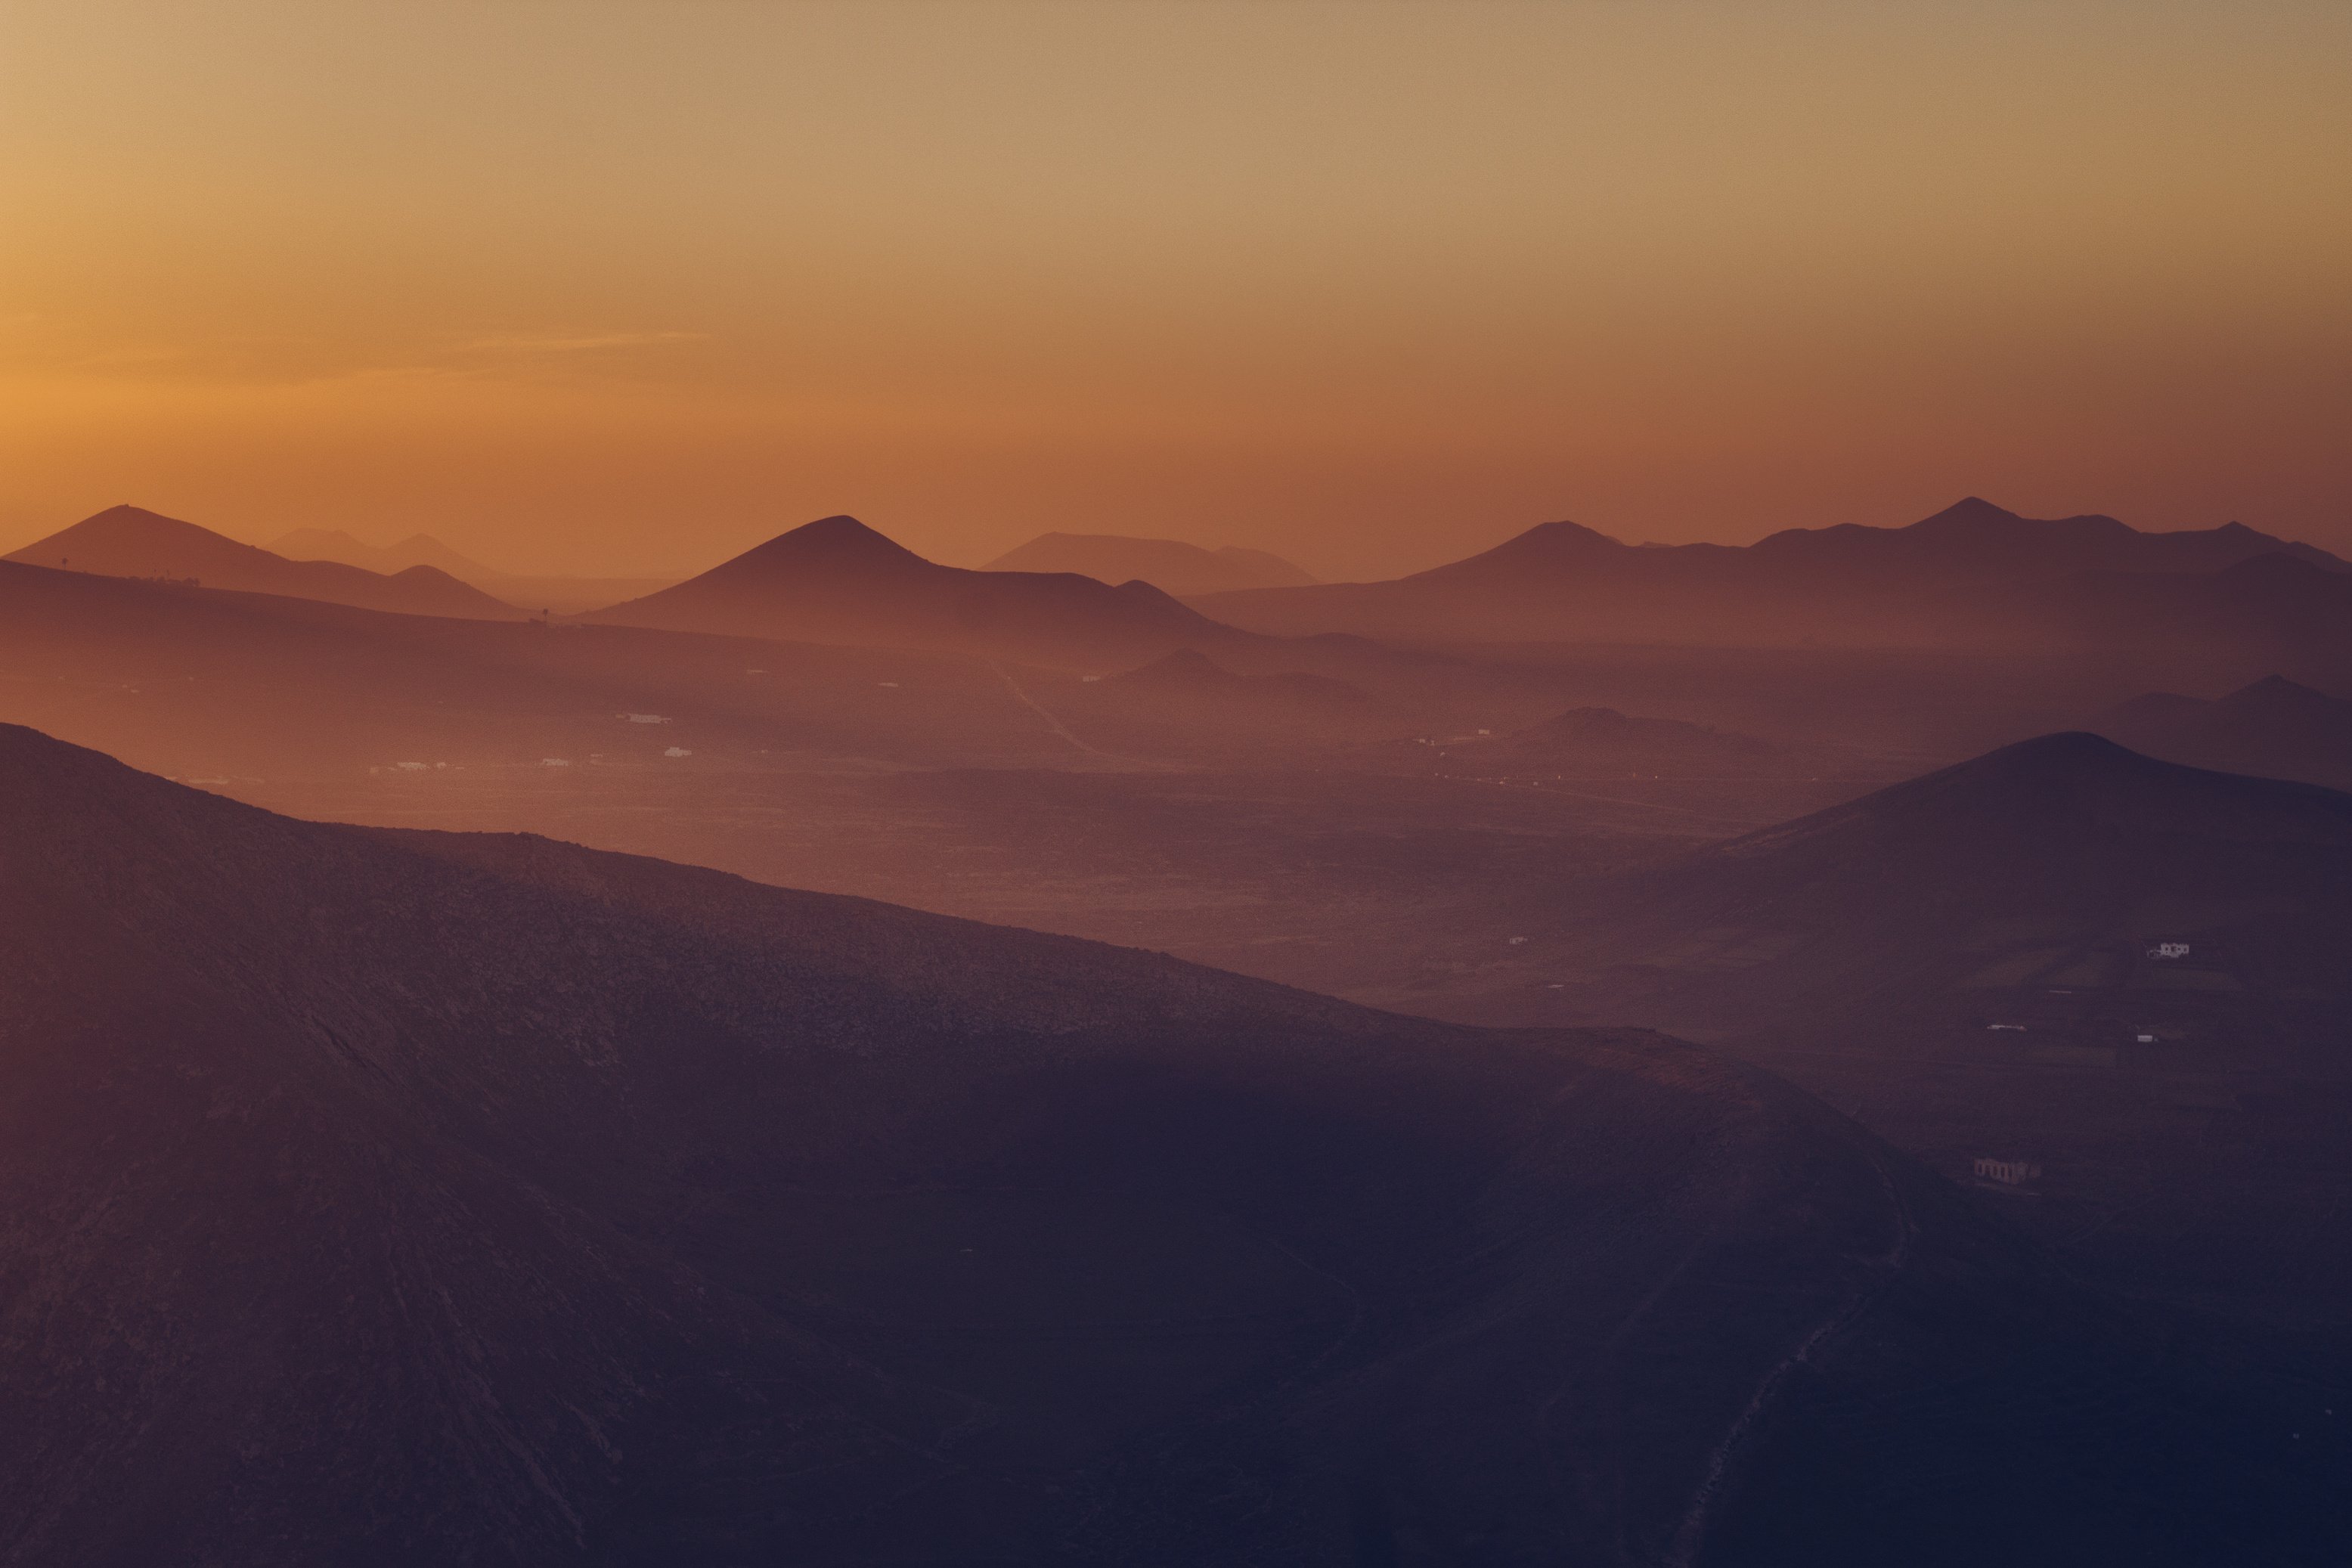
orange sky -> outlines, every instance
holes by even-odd
[[[1279,549],[1328,575],[1429,565],[1561,515],[1633,539],[1749,538],[1787,524],[1907,521],[1972,491],[2029,511],[2111,510],[2146,527],[2246,522],[2352,550],[2352,9],[2328,5],[1573,5],[1565,0],[1095,0],[1014,5],[963,0],[143,4],[0,2],[0,549],[126,500],[258,541],[307,523],[384,540],[420,529],[516,569],[688,570],[814,515],[846,510],[936,557],[971,564],[1045,528],[1154,533]]]

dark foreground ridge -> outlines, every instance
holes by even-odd
[[[2176,1384],[2131,1330],[1934,1179],[1777,1081],[1641,1033],[1485,1033],[1381,1014],[1163,959],[515,837],[408,834],[301,823],[201,795],[13,726],[0,729],[0,1563],[1273,1563],[2322,1562],[2327,1487],[2285,1435]]]

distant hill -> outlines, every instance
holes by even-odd
[[[2318,784],[2339,789],[2352,788],[2352,701],[2272,676],[2212,701],[2159,693],[2138,698],[2108,711],[2089,726],[2097,732],[2147,754],[2205,768]]]
[[[837,515],[795,529],[682,584],[593,614],[595,622],[811,642],[948,650],[1069,668],[1108,669],[1183,647],[1248,639],[1188,608],[1147,582],[1129,582],[1116,587],[1076,574],[970,571],[932,563],[849,517]]]
[[[982,570],[1034,573],[1076,573],[1112,584],[1141,579],[1178,597],[1239,589],[1306,585],[1316,580],[1301,569],[1270,552],[1232,546],[1211,550],[1181,542],[1117,535],[1046,532],[987,564]]]
[[[522,619],[525,613],[428,564],[415,564],[390,575],[331,561],[293,561],[199,527],[128,505],[109,509],[4,558],[10,562],[109,576],[183,581],[216,588],[278,595],[404,614],[488,619]]]
[[[384,832],[274,818],[9,726],[0,729],[0,1026],[15,1065],[0,1158],[0,1542],[20,1562],[677,1563],[1068,1562],[1145,1564],[1362,1561],[1598,1561],[1620,1540],[1692,1555],[1721,1528],[1814,1563],[1975,1564],[2047,1546],[2186,1565],[2233,1548],[2280,1562],[2325,1496],[2285,1440],[2182,1388],[2033,1254],[1856,1127],[1764,1076],[1639,1033],[1486,1033],[1372,1012],[1148,954],[979,925],[520,837]],[[2032,1510],[1985,1509],[1987,1489],[2034,1488]],[[1986,1441],[2028,1419],[2035,1445]]]
[[[1201,596],[1202,611],[1248,629],[1289,635],[1335,631],[1423,642],[1581,641],[1798,646],[1819,644],[2043,647],[2077,646],[2087,637],[2154,639],[2159,631],[2108,607],[2116,594],[2084,585],[2088,579],[2122,576],[2182,583],[2249,569],[2268,557],[2352,593],[2352,566],[2324,552],[2233,524],[2212,530],[2147,534],[2103,515],[2034,521],[1974,498],[1899,530],[1849,526],[1778,533],[1749,546],[1631,546],[1573,522],[1548,522],[1481,554],[1396,581],[1260,590]]]
[[[2179,972],[2219,974],[2213,988],[2316,996],[2338,994],[2352,973],[2352,796],[2306,784],[2205,771],[2147,758],[2093,734],[2071,732],[2035,739],[1577,894],[1582,933],[1571,945],[1612,976],[1594,984],[1636,1016],[1689,1018],[1712,1007],[1744,1021],[1914,1018],[1963,1003],[1969,987],[2057,986],[2070,994],[2114,993],[2114,1010],[2161,1010],[2171,969],[2146,963],[2146,950],[2168,941],[2188,942],[2200,958]],[[2158,985],[2136,999],[2116,988]]]

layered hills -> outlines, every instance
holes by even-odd
[[[1316,581],[1307,573],[1272,552],[1234,546],[1208,549],[1183,542],[1118,535],[1047,532],[989,563],[982,570],[1051,574],[1076,573],[1110,584],[1139,579],[1179,597],[1240,589],[1306,585]]]
[[[1376,1013],[1166,960],[519,837],[370,831],[276,818],[13,727],[0,729],[0,1039],[13,1089],[0,1107],[0,1563],[973,1563],[1905,1562],[2320,1560],[2327,1503],[2305,1449],[2173,1382],[2120,1323],[1941,1185],[1801,1094],[1651,1035],[1479,1032]]]
[[[5,557],[7,562],[108,576],[170,581],[251,593],[269,594],[412,615],[520,620],[524,612],[458,579],[440,566],[419,563],[388,574],[332,561],[295,560],[237,542],[195,525],[127,505],[109,509]]]

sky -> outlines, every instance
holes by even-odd
[[[2151,529],[2248,524],[2352,550],[2352,5],[2302,3],[1575,4],[1569,0],[0,0],[0,550],[127,500],[257,542],[314,525],[383,542],[422,530],[511,571],[689,572],[813,517],[846,510],[934,558],[974,565],[1044,530],[1137,533],[1276,549],[1325,576],[1377,576],[1436,564],[1558,517],[1632,540],[1745,542],[1781,527],[1909,521],[1970,492],[2038,516],[2100,510]]]

